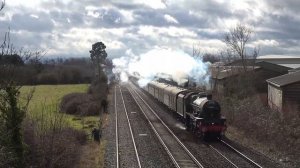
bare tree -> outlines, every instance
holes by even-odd
[[[207,62],[214,63],[220,61],[220,57],[219,57],[216,55],[210,53],[206,53],[202,56],[203,62]]]
[[[251,28],[241,24],[237,24],[236,27],[232,28],[229,33],[226,34],[224,40],[229,50],[226,52],[231,54],[227,54],[231,56],[233,55],[237,57],[242,60],[243,68],[245,72],[247,69],[247,65],[246,61],[248,58],[255,59],[256,59],[257,56],[259,52],[260,51],[256,48],[253,49],[252,53],[247,53],[247,45],[250,41],[253,33],[253,31]]]
[[[219,56],[222,61],[222,62],[227,63],[229,63],[233,61],[238,59],[239,58],[235,55],[233,55],[232,51],[230,49],[226,48],[227,49],[222,50],[219,52]]]
[[[200,47],[195,47],[195,45],[193,45],[192,56],[195,58],[200,58],[202,53]]]
[[[198,58],[202,59],[203,62],[207,62],[214,63],[220,61],[220,59],[219,55],[218,55],[211,53],[202,50],[200,44],[196,45],[193,45],[192,53],[192,57],[196,58],[197,60]]]
[[[4,8],[5,4],[5,0],[3,0],[1,3],[0,7],[0,11]]]

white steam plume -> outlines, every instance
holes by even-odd
[[[115,67],[113,71],[115,73],[120,74],[120,80],[124,82],[128,81],[128,75],[137,76],[141,79],[137,82],[139,82],[140,86],[145,86],[149,82],[157,78],[163,78],[168,80],[172,80],[176,82],[181,85],[188,81],[192,81],[198,84],[208,84],[208,72],[207,74],[208,66],[205,62],[204,64],[201,59],[197,59],[180,50],[162,49],[153,49],[139,56],[135,56],[131,51],[127,52],[128,57],[124,57],[113,59],[113,63]]]

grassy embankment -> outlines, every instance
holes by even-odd
[[[46,112],[48,118],[53,116],[53,113],[59,113],[59,106],[60,102],[64,95],[75,92],[79,93],[83,93],[87,91],[89,85],[85,84],[78,84],[76,85],[40,85],[35,87],[35,91],[31,101],[30,100],[29,108],[27,116],[33,118],[33,119],[43,111]],[[71,126],[71,127],[79,130],[83,130],[87,133],[88,141],[86,145],[82,146],[82,153],[80,157],[80,161],[78,167],[103,167],[103,159],[105,144],[105,142],[101,143],[97,149],[97,145],[91,139],[90,133],[92,128],[97,126],[99,120],[99,116],[87,116],[83,117],[71,115],[63,114],[58,114],[63,116],[63,118],[66,122],[67,126]],[[21,88],[21,95],[26,95],[34,86],[25,86]]]

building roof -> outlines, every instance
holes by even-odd
[[[279,65],[291,68],[295,69],[300,67],[300,63],[296,64],[277,64]]]
[[[278,64],[270,63],[272,62],[261,61],[263,62],[258,62],[254,65],[259,66],[264,69],[276,72],[283,73],[287,73],[291,68],[292,70],[292,68],[284,66]]]
[[[231,62],[226,64],[225,66],[243,66],[243,62],[244,62],[246,66],[253,66],[255,63],[255,59],[247,59],[241,60],[243,59],[237,59],[239,60],[235,60]]]
[[[287,72],[291,73],[295,72],[300,71],[300,66],[299,68],[291,69]]]
[[[291,73],[276,77],[266,80],[269,83],[274,85],[278,87],[281,87],[291,84],[298,82],[300,82],[300,71],[295,72]]]
[[[234,76],[239,74],[244,73],[244,67],[242,66],[220,66],[214,67],[213,65],[211,68],[211,78],[220,80],[223,79]],[[246,70],[247,72],[255,70],[261,67],[253,66],[246,66]]]
[[[261,56],[257,57],[256,62],[263,62],[261,61],[269,62],[275,64],[276,64],[287,67],[295,69],[300,67],[300,56],[296,56],[280,55],[264,55],[266,56]]]
[[[263,56],[258,56],[257,58],[258,60],[263,59],[292,59],[296,58],[300,59],[300,56],[296,56],[284,55],[265,55]]]

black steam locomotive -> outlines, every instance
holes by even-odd
[[[221,116],[221,110],[220,106],[218,102],[211,99],[212,96],[203,92],[198,92],[178,87],[164,83],[153,81],[145,85],[144,89],[158,100],[164,104],[178,114],[184,122],[186,126],[187,130],[191,130],[193,132],[197,135],[205,140],[212,138],[220,138],[222,134],[224,134],[226,127],[225,123],[226,119]]]

